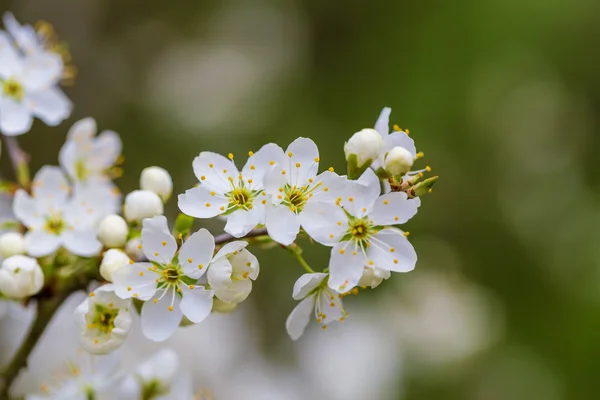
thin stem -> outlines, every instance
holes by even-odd
[[[250,232],[245,236],[241,238],[237,238],[227,233],[222,234],[215,237],[215,245],[225,244],[232,241],[240,239],[257,238],[255,237],[264,236],[268,234],[266,228],[259,228]]]
[[[28,156],[20,147],[16,138],[11,136],[4,136],[5,144],[11,160],[17,182],[25,189],[29,189],[30,185],[30,173],[28,163]]]
[[[309,273],[315,273],[315,272],[309,265],[306,261],[301,254],[301,250],[298,248],[296,249],[290,249],[292,250],[301,266]]]

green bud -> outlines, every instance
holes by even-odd
[[[408,194],[410,198],[420,197],[431,192],[433,185],[438,181],[438,176],[434,176],[423,181],[417,184],[410,189]]]

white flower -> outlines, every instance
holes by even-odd
[[[127,399],[140,399],[183,400],[193,400],[193,391],[191,378],[187,371],[181,370],[179,366],[179,359],[176,352],[171,349],[166,348],[161,350],[146,360],[136,367],[134,373],[126,377],[121,386],[120,393]]]
[[[115,271],[122,267],[127,266],[131,261],[128,255],[119,249],[110,249],[104,252],[100,267],[100,273],[103,278],[111,283],[113,280],[113,275]]]
[[[15,232],[8,232],[0,236],[0,255],[5,258],[7,258],[13,255],[21,254],[25,254],[25,242],[24,237],[21,233]]]
[[[36,259],[30,257],[19,255],[15,255],[3,261],[0,268],[0,291],[9,298],[20,299],[33,295],[39,292],[43,286],[44,282],[44,274]]]
[[[356,286],[363,273],[364,266],[375,266],[384,270],[400,272],[407,272],[414,269],[417,257],[413,247],[400,230],[386,226],[403,224],[417,213],[418,202],[408,200],[405,192],[394,192],[379,197],[380,185],[379,180],[372,170],[367,170],[358,181],[352,183],[354,194],[342,200],[344,209],[328,203],[315,203],[306,207],[301,217],[303,227],[314,240],[328,246],[333,246],[329,265],[330,271],[329,286],[342,294]]]
[[[58,79],[62,74],[63,62],[57,54],[46,52],[23,56],[14,48],[8,35],[0,30],[0,93],[0,131],[6,135],[19,135],[28,131],[31,127],[33,118],[38,117],[49,126],[56,126],[70,115],[72,107],[71,103],[56,85]]]
[[[392,176],[401,176],[409,172],[415,160],[413,155],[407,150],[404,147],[396,146],[389,151],[385,156],[384,165],[386,171]]]
[[[153,341],[162,341],[168,338],[180,324],[183,314],[194,324],[202,321],[211,313],[213,292],[198,283],[198,279],[202,276],[212,261],[215,245],[213,236],[204,228],[190,236],[177,253],[177,242],[170,233],[164,215],[143,220],[142,237],[142,250],[150,262],[141,262],[118,269],[113,276],[116,294],[122,298],[136,298],[144,302],[141,313],[141,325],[143,334]],[[215,257],[220,263],[229,263],[224,255],[240,250],[247,242],[233,242],[224,246]]]
[[[252,281],[258,277],[259,271],[259,266],[258,261],[254,255],[245,249],[241,249],[230,254],[223,254],[220,260],[215,258],[208,271],[207,276],[209,284],[214,291],[216,297],[225,302],[230,303],[239,303],[245,300],[252,290]]]
[[[45,256],[51,254],[63,246],[72,253],[81,256],[92,256],[98,254],[103,245],[97,240],[95,227],[98,221],[107,214],[106,209],[108,203],[105,192],[98,193],[93,190],[79,190],[73,196],[69,196],[70,188],[61,170],[57,167],[45,166],[36,174],[33,184],[33,197],[23,190],[18,190],[14,197],[13,210],[16,216],[29,230],[25,236],[26,248],[29,255],[36,257]]]
[[[224,230],[236,238],[244,236],[259,224],[264,223],[265,204],[267,203],[263,180],[266,173],[275,165],[281,150],[276,144],[267,144],[255,153],[250,152],[248,160],[240,173],[234,163],[229,159],[213,152],[202,152],[193,162],[194,172],[201,184],[178,196],[178,206],[183,213],[196,218],[211,218],[222,215],[227,217],[227,223]]]
[[[371,266],[365,266],[363,273],[358,283],[358,286],[365,287],[370,287],[373,289],[380,285],[382,281],[390,278],[391,272],[377,267]]]
[[[287,332],[293,340],[297,340],[303,333],[310,319],[310,315],[314,312],[317,322],[325,329],[329,323],[336,321],[343,321],[348,315],[343,307],[341,296],[328,288],[327,283],[327,274],[323,273],[309,273],[303,275],[295,282],[293,290],[293,298],[301,301],[294,309],[287,318],[286,325]]]
[[[213,299],[213,305],[212,312],[220,313],[223,314],[227,314],[231,313],[237,309],[239,303],[231,303],[223,301],[217,297]],[[0,313],[0,319],[1,317],[1,311]],[[1,302],[0,305],[1,307]]]
[[[168,200],[172,193],[173,185],[172,179],[169,173],[165,169],[155,166],[151,167],[148,167],[143,170],[140,177],[140,188],[143,190],[148,190],[156,193],[165,202]]]
[[[77,185],[93,184],[106,186],[107,190],[112,191],[118,201],[119,197],[118,191],[112,182],[110,176],[111,170],[118,161],[122,150],[122,144],[117,132],[106,130],[96,136],[97,130],[96,120],[88,117],[75,122],[68,132],[67,139],[60,151],[59,156],[60,165]]]
[[[288,146],[285,154],[280,149],[276,158],[276,165],[265,179],[265,192],[270,195],[271,202],[266,213],[266,226],[269,236],[274,240],[284,245],[289,245],[295,240],[300,228],[300,216],[308,204],[315,202],[327,202],[334,203],[345,189],[347,180],[330,171],[326,171],[317,176],[319,161],[319,155],[318,148],[312,140],[305,138],[298,138]]]
[[[5,12],[3,16],[3,20],[6,30],[15,42],[17,46],[24,54],[29,55],[50,52],[49,48],[51,44],[46,42],[45,38],[35,30],[33,26],[26,24],[22,25],[14,18],[13,14],[9,12]],[[57,78],[61,77],[57,74]]]
[[[121,216],[115,214],[111,214],[102,219],[99,225],[98,232],[98,239],[107,247],[123,247],[126,243],[129,230],[127,223]]]
[[[125,253],[133,260],[138,260],[142,259],[143,255],[141,242],[141,238],[138,237],[130,239],[126,244],[125,247]]]
[[[79,305],[75,311],[75,320],[79,327],[81,333],[80,338],[81,346],[87,351],[92,354],[107,354],[119,348],[124,342],[130,330],[132,322],[132,317],[130,309],[130,300],[124,300],[118,297],[114,292],[113,285],[108,284],[100,287],[93,292]]]
[[[401,147],[407,150],[412,155],[413,159],[417,158],[417,154],[415,145],[413,139],[409,137],[407,133],[403,131],[392,131],[390,134],[389,125],[389,117],[392,109],[387,107],[382,110],[377,120],[374,128],[382,136],[382,144],[378,159],[374,161],[371,167],[376,171],[380,168],[384,168],[386,154],[396,147]]]
[[[351,162],[351,156],[356,156],[357,167],[361,167],[369,160],[373,161],[377,159],[381,150],[382,138],[380,134],[375,129],[364,129],[358,132],[357,132],[345,143],[344,148],[345,155],[348,162]]]
[[[143,219],[152,217],[163,214],[164,210],[163,203],[159,196],[155,193],[147,190],[136,190],[126,195],[124,206],[124,215],[127,221],[140,223]]]

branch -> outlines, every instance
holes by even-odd
[[[226,233],[219,235],[215,237],[215,244],[218,245],[227,243],[235,240],[242,239],[247,239],[267,235],[267,231],[266,228],[259,228],[250,232],[245,236],[241,238],[237,238],[231,235]]]

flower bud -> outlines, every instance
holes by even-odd
[[[412,166],[414,162],[414,156],[406,149],[402,147],[398,146],[391,149],[387,154],[385,158],[385,170],[392,176],[401,176],[408,172]]]
[[[390,271],[384,270],[380,268],[376,267],[372,267],[366,266],[364,269],[363,274],[358,282],[358,286],[376,288],[384,279],[387,280],[391,275]]]
[[[352,155],[356,155],[356,162],[358,167],[363,166],[367,161],[371,160],[372,161],[377,159],[381,148],[382,140],[381,136],[375,129],[364,129],[358,132],[357,132],[345,143],[344,148],[346,159],[349,163]]]
[[[141,259],[144,255],[141,248],[141,240],[138,236],[137,238],[130,239],[126,244],[125,247],[125,252],[132,260],[136,261]]]
[[[116,249],[110,249],[104,252],[100,267],[100,273],[103,278],[107,281],[112,282],[112,277],[115,271],[120,268],[129,264],[130,258],[122,250]]]
[[[141,189],[151,191],[157,194],[165,203],[171,195],[173,187],[172,179],[169,173],[165,169],[155,166],[143,169],[140,178],[140,185]]]
[[[19,299],[34,295],[40,291],[44,283],[44,274],[36,259],[21,255],[14,255],[4,260],[0,267],[0,291],[6,296],[10,298]]]
[[[128,194],[125,199],[124,210],[124,215],[127,221],[141,223],[144,218],[151,218],[157,215],[162,215],[164,211],[162,201],[156,193],[146,190],[137,190]]]
[[[100,223],[98,230],[98,239],[107,247],[123,247],[126,243],[128,232],[128,226],[125,220],[121,216],[113,214],[105,217]]]
[[[223,314],[227,314],[231,313],[237,309],[239,303],[231,303],[225,302],[221,300],[214,296],[213,301],[213,305],[212,312],[220,313]]]
[[[21,233],[15,232],[4,233],[0,238],[0,255],[5,258],[12,257],[10,256],[21,254],[21,255],[26,253],[24,236]]]

